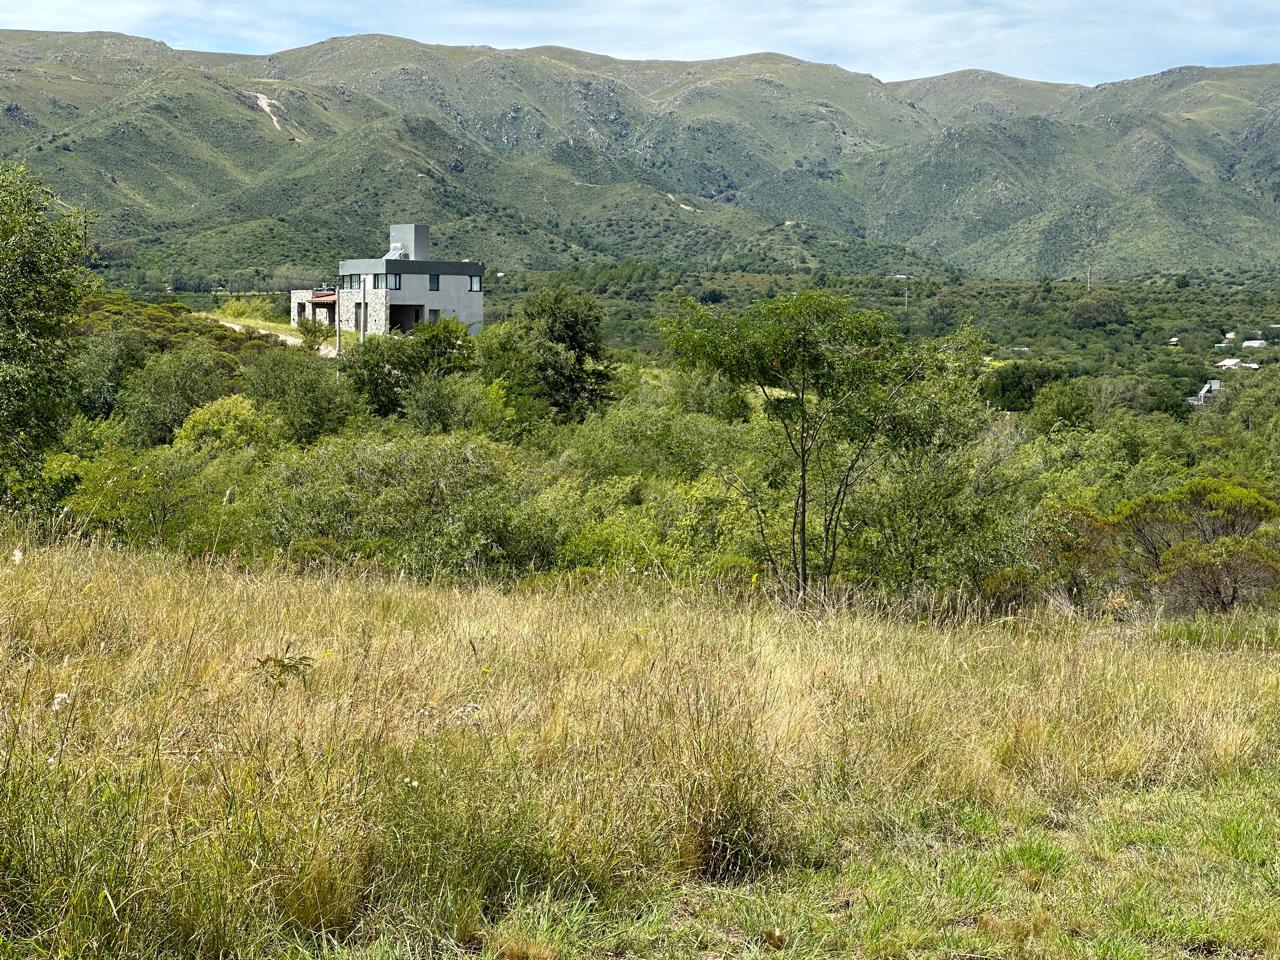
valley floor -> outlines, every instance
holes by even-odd
[[[409,956],[618,957],[1247,957],[1280,952],[1280,670],[1277,625],[1268,618],[1111,624],[1053,614],[981,624],[914,625],[853,613],[806,615],[768,604],[632,583],[456,587],[327,575],[255,574],[78,546],[34,548],[0,536],[0,956],[405,957]]]

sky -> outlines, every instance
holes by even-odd
[[[309,0],[304,7],[286,0],[189,0],[183,4],[156,0],[40,0],[0,0],[0,28],[55,30],[110,30],[150,37],[181,48],[262,54],[352,33],[390,33],[432,43],[521,47],[556,44],[624,58],[699,59],[770,50],[897,80],[977,67],[1027,78],[1091,84],[1143,75],[1186,64],[1214,66],[1280,62],[1280,0],[854,0],[654,0],[439,0],[369,5],[349,0]]]

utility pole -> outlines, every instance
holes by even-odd
[[[902,280],[904,284],[904,289],[903,293],[904,299],[904,309],[909,309],[909,283],[912,278],[908,275],[900,274],[894,274],[888,279]]]
[[[340,301],[342,285],[341,279],[335,293],[335,307],[334,311],[336,344],[335,342],[335,356],[339,356],[341,352],[341,332],[342,328],[341,317],[341,305]]]
[[[366,340],[367,321],[367,297],[366,278],[364,274],[361,274],[361,285],[362,303],[358,325],[359,329],[359,341],[362,345]]]

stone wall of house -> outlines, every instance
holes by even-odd
[[[367,289],[363,291],[356,289],[343,289],[338,291],[338,321],[344,330],[357,331],[356,317],[358,304],[366,303],[368,310],[367,332],[382,334],[389,333],[388,291],[384,289]]]
[[[310,300],[313,292],[309,289],[292,290],[290,294],[290,300],[289,315],[291,324],[296,326],[300,315],[298,306],[303,305],[303,311],[311,311]]]

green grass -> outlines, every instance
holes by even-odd
[[[1276,804],[1280,799],[1280,681],[1266,618],[1232,620],[1233,645],[1169,643],[1167,625],[1117,625],[1045,614],[997,622],[920,626],[849,611],[802,615],[766,602],[623,581],[513,588],[413,585],[344,572],[321,578],[179,563],[169,556],[26,544],[0,577],[0,700],[0,956],[305,958],[697,956],[882,957],[1251,957],[1280,950]],[[2,557],[21,543],[6,535]]]
[[[245,330],[272,334],[295,341],[302,339],[297,329],[288,322],[262,319],[255,316],[244,316],[217,311],[212,313],[202,312],[194,315],[215,321],[232,323]],[[323,347],[335,348],[338,342],[335,335],[324,340]]]

